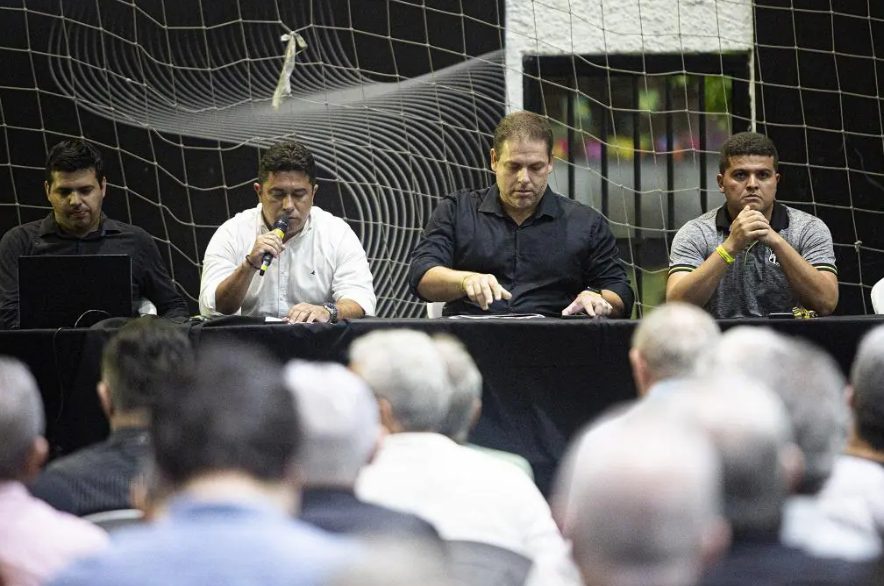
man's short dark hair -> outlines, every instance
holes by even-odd
[[[271,482],[284,480],[289,474],[301,441],[301,434],[293,398],[284,384],[281,364],[271,360],[256,348],[239,343],[227,342],[201,347],[192,376],[167,386],[158,396],[153,412],[151,428],[156,465],[164,481],[177,488],[200,475],[224,471],[244,473],[260,481]]]
[[[192,347],[187,334],[181,329],[168,322],[152,317],[145,316],[127,324],[118,331],[105,347],[102,357],[102,376],[109,387],[114,406],[117,410],[150,409],[153,405],[158,388],[170,373],[186,373],[192,369],[194,359]]]
[[[270,173],[289,171],[301,171],[306,175],[310,183],[316,185],[316,169],[315,160],[311,152],[303,145],[294,141],[285,141],[277,144],[268,149],[261,157],[258,174],[258,182],[263,184],[268,178]]]
[[[552,160],[553,132],[546,118],[535,113],[526,111],[518,111],[506,115],[496,127],[494,137],[494,148],[499,157],[505,142],[511,139],[522,140],[541,140],[546,143],[548,157]]]
[[[723,144],[720,151],[719,171],[722,175],[729,166],[731,157],[756,155],[761,156],[768,156],[773,158],[773,166],[775,170],[778,168],[778,153],[773,141],[766,136],[755,132],[740,132],[729,137]]]
[[[66,139],[54,145],[48,153],[46,164],[46,180],[50,185],[53,179],[52,174],[57,171],[70,173],[90,168],[94,169],[97,181],[100,185],[104,178],[102,157],[97,148],[81,139]]]

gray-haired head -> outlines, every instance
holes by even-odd
[[[853,388],[852,408],[854,415],[855,432],[859,438],[866,442],[874,449],[884,453],[884,326],[877,326],[863,338],[858,348],[851,370],[851,381]]]
[[[689,377],[693,374],[697,364],[702,361],[707,353],[713,352],[720,338],[720,330],[714,319],[706,312],[696,306],[685,303],[672,302],[659,307],[648,314],[640,321],[633,335],[630,357],[640,394],[644,394],[651,385],[665,379]]]
[[[439,432],[461,443],[466,441],[475,417],[481,407],[481,397],[483,380],[481,373],[464,345],[455,337],[448,335],[435,335],[433,340],[446,367],[451,389],[451,400],[448,413],[440,428]]]
[[[351,368],[364,379],[379,398],[388,402],[394,417],[403,431],[438,431],[448,411],[451,393],[445,366],[431,338],[425,333],[404,329],[374,331],[355,340],[350,349]]]
[[[780,525],[782,508],[789,491],[793,469],[787,468],[790,449],[796,449],[791,442],[791,430],[789,420],[782,402],[777,395],[756,380],[737,375],[722,375],[716,377],[698,380],[691,386],[666,396],[667,406],[675,416],[683,418],[703,430],[717,448],[722,465],[725,514],[736,534],[775,534]]]
[[[366,383],[342,365],[331,363],[315,363],[296,360],[288,363],[284,374],[287,385],[295,397],[303,435],[299,469],[304,486],[327,486],[352,487],[362,467],[369,461],[381,434],[377,403]]]
[[[791,423],[793,437],[804,456],[805,472],[798,490],[803,493],[816,493],[831,472],[835,457],[843,448],[848,427],[849,415],[845,399],[846,381],[837,364],[827,353],[805,340],[785,336],[767,328],[740,326],[724,332],[716,353],[701,366],[703,373],[712,376],[716,373],[731,370],[757,380],[778,395],[784,404]]]
[[[34,443],[44,430],[44,417],[41,397],[35,379],[25,365],[18,360],[10,357],[0,356],[0,480],[20,479],[25,471],[26,462]]]
[[[360,540],[360,549],[354,557],[334,574],[327,584],[333,586],[457,586],[466,583],[455,579],[446,556],[438,545],[421,539],[409,539],[377,538],[369,537]]]
[[[569,450],[557,479],[553,507],[564,535],[572,541],[574,557],[587,584],[625,585],[630,584],[680,585],[693,583],[701,575],[704,557],[725,546],[724,527],[720,517],[720,477],[717,456],[708,439],[692,428],[665,417],[652,407],[645,406],[617,419],[609,419],[578,437]]]

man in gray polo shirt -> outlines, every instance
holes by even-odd
[[[826,225],[816,217],[776,202],[776,189],[781,176],[777,171],[778,155],[771,139],[757,133],[743,132],[730,137],[721,148],[718,185],[726,200],[725,205],[686,223],[677,233],[672,244],[666,294],[667,301],[684,301],[705,307],[715,318],[756,317],[778,312],[791,313],[795,306],[811,310],[820,315],[829,315],[838,302],[837,272],[831,235]]]

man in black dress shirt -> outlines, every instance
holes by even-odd
[[[409,278],[411,289],[425,301],[446,301],[445,315],[493,313],[537,313],[553,316],[585,313],[591,316],[630,317],[633,300],[625,270],[620,262],[616,242],[605,219],[595,210],[552,192],[547,183],[552,167],[552,132],[547,120],[537,114],[522,111],[507,115],[496,128],[490,166],[496,176],[496,185],[486,189],[456,192],[441,201],[412,256]]]
[[[0,329],[17,328],[19,324],[18,307],[18,258],[25,255],[124,254],[131,256],[133,283],[133,315],[137,314],[143,299],[151,300],[159,315],[165,317],[188,317],[188,307],[171,282],[158,250],[150,235],[141,228],[108,218],[101,212],[106,190],[106,183],[101,156],[96,147],[79,140],[65,140],[52,147],[47,159],[44,189],[53,210],[46,218],[21,225],[8,231],[0,241]],[[64,283],[51,283],[46,286],[63,287]]]
[[[102,354],[101,377],[97,390],[102,407],[109,420],[112,433],[106,440],[54,461],[42,472],[31,488],[31,492],[57,509],[81,516],[104,511],[132,508],[130,500],[130,484],[139,472],[150,450],[149,426],[152,406],[161,383],[171,374],[182,376],[192,369],[193,351],[188,337],[183,329],[168,322],[145,316],[124,325],[107,344]]]

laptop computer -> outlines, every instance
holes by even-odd
[[[88,327],[103,319],[114,317],[132,317],[133,311],[131,258],[127,255],[119,254],[95,254],[91,255],[55,255],[21,256],[18,263],[19,305],[19,327],[23,329],[70,327]]]

